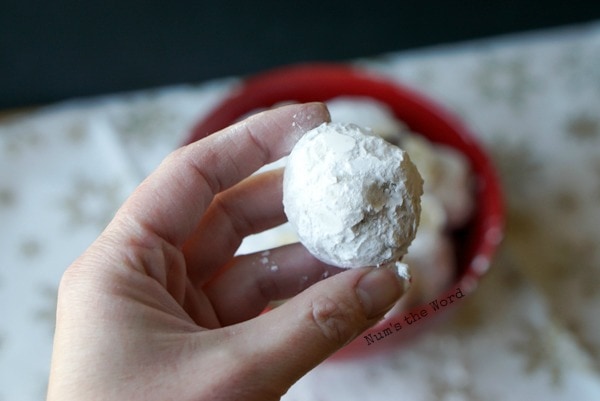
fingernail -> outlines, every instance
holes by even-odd
[[[293,126],[296,127],[302,131],[306,131],[315,128],[315,127],[331,120],[329,111],[324,103],[318,102],[313,102],[300,105],[299,111],[293,115]]]
[[[405,280],[394,272],[388,269],[380,268],[375,268],[360,279],[355,290],[363,306],[366,316],[370,319],[381,315],[388,311],[398,300],[405,293]]]
[[[295,108],[293,115],[291,117],[291,124],[292,126],[285,138],[284,146],[291,150],[298,140],[308,131],[322,124],[322,123],[330,121],[330,114],[325,104],[318,102],[312,102],[314,103],[297,104],[290,106]]]

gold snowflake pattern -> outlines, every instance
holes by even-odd
[[[28,238],[23,241],[20,245],[20,252],[23,257],[27,259],[32,259],[38,256],[41,252],[42,246],[40,242],[32,238]]]
[[[429,384],[431,391],[431,401],[437,401],[447,399],[456,399],[468,401],[477,401],[485,399],[489,401],[488,394],[486,398],[479,394],[472,382],[468,379],[463,381],[450,380],[447,378],[435,374],[431,374],[427,381]]]
[[[524,59],[515,57],[507,59],[501,59],[492,55],[491,57],[481,62],[480,66],[473,74],[474,83],[481,93],[482,97],[490,101],[502,101],[519,111],[525,105],[526,101],[540,86],[530,71],[528,71],[528,61]]]
[[[448,336],[439,337],[437,343],[429,349],[426,355],[431,362],[432,366],[437,366],[437,368],[428,370],[425,382],[429,384],[431,400],[455,399],[466,400],[480,400],[484,398],[477,391],[475,387],[475,383],[472,378],[472,367],[464,352],[464,344],[460,337],[450,333]]]
[[[79,145],[84,143],[86,136],[88,132],[86,125],[83,121],[77,121],[65,129],[64,134],[66,140],[70,143],[74,145]]]
[[[578,345],[587,355],[591,357],[592,366],[599,375],[600,373],[600,344],[594,343],[590,341],[585,329],[584,324],[581,320],[581,317],[573,316],[565,320],[565,325],[566,329],[575,339]]]
[[[9,155],[16,156],[32,150],[32,149],[39,148],[45,145],[45,139],[42,133],[24,127],[14,132],[14,134],[5,136],[2,144],[4,145],[2,150],[8,157]]]
[[[566,132],[571,138],[582,141],[586,141],[596,139],[600,137],[600,121],[597,117],[588,115],[578,115],[569,119],[566,124]]]
[[[553,199],[556,209],[563,213],[573,214],[577,212],[581,207],[580,202],[580,198],[576,194],[571,191],[564,189],[559,189]]]
[[[75,227],[89,225],[102,229],[107,225],[122,201],[120,194],[121,184],[116,180],[109,182],[101,182],[79,177],[75,179],[71,192],[62,201],[62,206],[67,214],[70,225]]]
[[[547,224],[543,219],[535,215],[534,209],[522,210],[514,208],[509,210],[508,229],[505,241],[511,255],[518,265],[520,270],[526,277],[534,282],[548,297],[550,301],[561,298],[553,294],[560,294],[565,281],[570,279],[582,265],[573,265],[573,260],[579,260],[582,255],[577,255],[572,238],[563,236],[560,232],[548,229]]]
[[[581,44],[576,44],[562,52],[561,56],[555,64],[558,70],[557,73],[565,80],[575,93],[584,90],[592,89],[600,92],[600,70],[597,65],[600,65],[600,46],[589,46]]]
[[[143,145],[147,146],[159,138],[172,131],[173,123],[177,121],[176,115],[160,104],[157,99],[150,97],[134,104],[121,118],[115,119],[115,126],[117,130],[123,137],[127,141],[134,142],[138,145]]]
[[[9,188],[0,188],[0,209],[6,209],[10,208],[15,205],[16,201],[16,194]]]
[[[54,333],[55,326],[56,310],[58,291],[56,287],[46,284],[42,284],[39,288],[38,294],[42,295],[44,306],[34,311],[34,320],[40,322],[49,328],[49,333]]]
[[[538,371],[546,370],[549,375],[552,385],[558,387],[562,382],[564,374],[563,369],[563,362],[555,351],[557,346],[557,329],[551,324],[547,324],[546,327],[538,328],[532,325],[530,322],[525,321],[521,323],[522,330],[522,334],[521,338],[511,344],[511,350],[520,355],[524,358],[524,364],[523,368],[526,374],[532,374]]]
[[[578,292],[581,297],[588,301],[592,301],[599,297],[600,281],[600,267],[597,262],[600,258],[598,246],[596,238],[583,237],[585,238],[575,238],[563,239],[564,247],[563,249],[567,259],[570,260],[571,272],[570,279],[574,281],[578,284]],[[573,261],[577,261],[575,269]]]
[[[531,148],[531,145],[525,141],[520,141],[516,143],[511,143],[504,139],[505,135],[499,132],[493,138],[497,138],[489,148],[496,167],[499,171],[502,184],[505,189],[505,193],[509,201],[520,199],[532,189],[531,183],[537,180],[541,172],[543,165],[539,158]]]

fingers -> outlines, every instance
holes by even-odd
[[[215,270],[225,264],[232,258],[242,241],[247,235],[263,231],[269,228],[282,224],[286,220],[282,203],[282,170],[274,170],[250,177],[229,189],[217,195],[207,210],[196,230],[184,246],[184,250],[189,276],[196,285],[202,285],[203,281],[212,275]]]
[[[244,333],[232,342],[241,360],[252,360],[255,365],[261,367],[261,375],[274,385],[278,385],[278,391],[285,392],[293,383],[323,360],[375,323],[393,306],[404,292],[404,284],[393,271],[382,268],[365,268],[348,270],[315,284],[300,294],[279,307],[256,318],[232,327],[233,330]]]
[[[177,247],[181,246],[192,233],[215,195],[244,179],[263,165],[278,159],[288,153],[299,138],[307,131],[330,119],[326,106],[320,103],[310,103],[286,106],[260,113],[174,152],[161,164],[157,170],[140,185],[118,214],[122,222],[135,225],[133,229],[155,234]]]
[[[296,243],[267,251],[236,257],[231,265],[220,275],[203,287],[213,306],[222,325],[230,325],[253,318],[263,311],[271,301],[284,299],[294,296],[320,280],[338,273],[343,269],[327,265],[314,257],[300,244]]]

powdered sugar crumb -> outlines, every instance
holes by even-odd
[[[395,268],[398,275],[398,276],[402,277],[405,281],[410,282],[412,278],[410,273],[410,269],[408,265],[405,263],[400,262],[396,262],[395,264]]]
[[[262,259],[261,257],[260,262],[264,265],[268,264],[269,263],[269,259],[268,256],[270,255],[270,251],[268,250],[261,252]]]

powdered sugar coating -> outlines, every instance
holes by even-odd
[[[401,259],[416,234],[421,210],[420,204],[423,182],[419,173],[406,152],[375,135],[370,131],[353,124],[325,123],[304,135],[298,142],[289,156],[284,174],[283,195],[284,210],[299,239],[314,256],[329,264],[346,268],[380,265]]]

